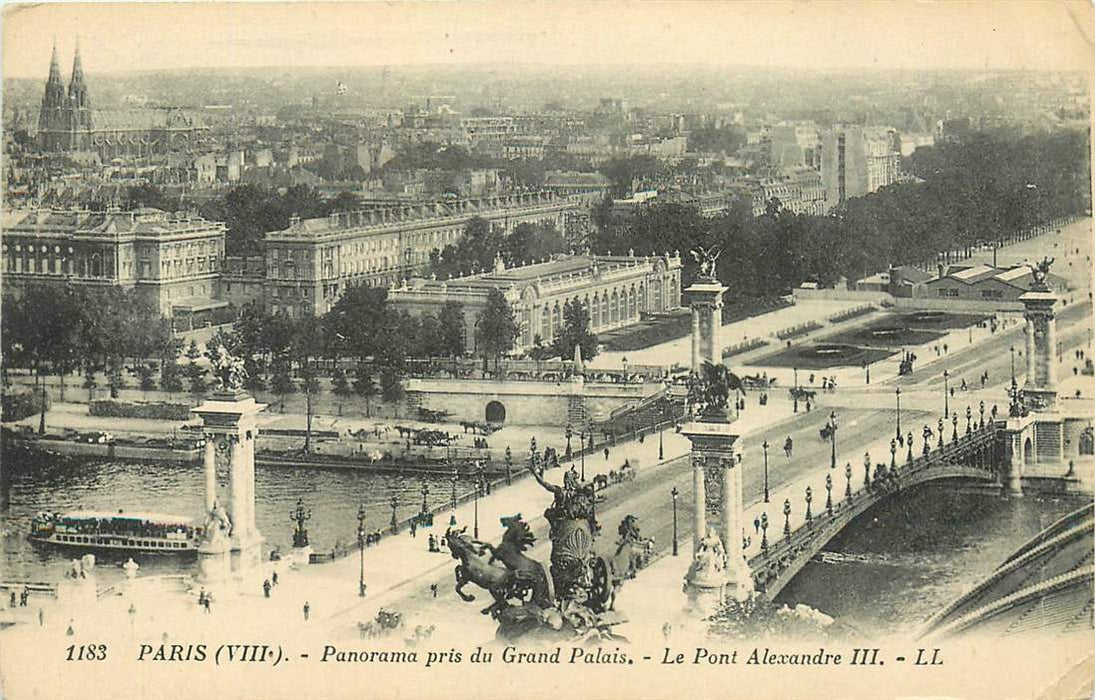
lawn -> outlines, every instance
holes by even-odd
[[[690,333],[692,328],[691,311],[684,309],[679,312],[667,313],[647,318],[637,324],[621,329],[598,334],[598,339],[606,351],[635,351],[684,337]],[[777,297],[772,299],[741,299],[734,301],[727,301],[723,308],[722,319],[724,325],[733,322],[767,313],[786,307],[788,303]]]
[[[896,354],[899,350],[895,349],[860,347],[850,345],[831,343],[818,343],[787,348],[766,356],[760,357],[745,364],[749,366],[776,367],[793,367],[810,370],[849,366],[854,367],[862,366],[864,362],[873,363]]]

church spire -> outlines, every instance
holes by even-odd
[[[70,85],[70,93],[72,92],[73,86],[78,86],[82,87],[84,84],[84,78],[78,38],[77,37],[76,43]]]
[[[61,84],[61,74],[59,64],[57,49],[56,38],[54,38],[50,67],[49,72],[48,84]]]

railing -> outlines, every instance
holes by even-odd
[[[763,346],[767,345],[768,341],[761,338],[753,338],[739,343],[728,346],[722,350],[722,355],[724,358],[744,353]]]
[[[862,487],[848,496],[832,498],[832,514],[823,504],[813,517],[789,535],[778,534],[768,539],[769,547],[747,560],[758,590],[764,590],[770,597],[776,595],[814,554],[856,517],[886,496],[927,481],[942,478],[972,478],[988,480],[994,477],[992,459],[983,467],[952,463],[957,459],[965,459],[984,449],[992,450],[995,438],[995,428],[991,423],[928,452],[899,466],[876,465],[876,471],[866,488]]]
[[[875,307],[871,304],[864,304],[838,313],[827,318],[830,323],[837,323],[873,312]]]
[[[819,323],[811,321],[798,324],[783,329],[776,332],[776,337],[782,340],[786,340],[806,334],[822,327]]]

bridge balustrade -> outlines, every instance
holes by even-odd
[[[833,498],[831,514],[824,505],[802,525],[787,535],[780,534],[768,538],[767,549],[747,560],[757,589],[773,597],[787,584],[809,559],[856,517],[887,496],[924,482],[944,478],[972,478],[986,481],[995,479],[995,459],[996,429],[991,423],[984,427],[971,427],[969,433],[946,442],[942,446],[899,466],[895,456],[890,465],[877,464],[874,475],[866,487],[861,487],[847,496]],[[840,493],[839,484],[833,484],[834,490]]]

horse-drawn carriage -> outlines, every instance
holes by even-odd
[[[381,608],[378,612],[374,620],[366,623],[358,623],[359,634],[362,639],[379,637],[384,636],[392,631],[404,627],[404,622],[402,613],[391,611]]]
[[[792,387],[788,390],[791,399],[799,401],[815,401],[817,391],[807,389],[802,387]]]
[[[777,380],[774,378],[769,378],[765,372],[764,374],[748,375],[741,377],[741,382],[744,389],[749,390],[766,390],[775,386]]]

